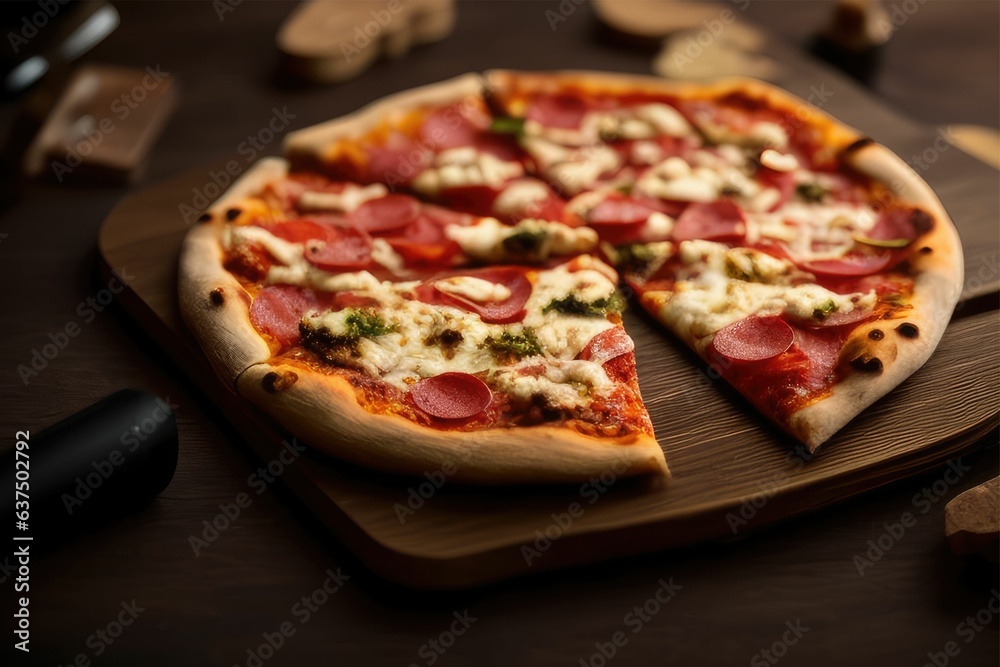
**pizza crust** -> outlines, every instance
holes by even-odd
[[[844,156],[845,160],[860,172],[888,185],[902,201],[922,207],[936,220],[933,229],[914,243],[919,248],[930,247],[931,253],[915,252],[910,263],[916,273],[911,310],[888,319],[867,323],[854,330],[842,349],[838,366],[849,372],[842,382],[834,385],[830,395],[796,412],[790,419],[790,430],[813,451],[865,409],[902,382],[928,360],[942,336],[960,296],[964,282],[964,265],[960,239],[956,229],[934,192],[905,162],[886,148],[873,142],[863,142]],[[849,365],[857,358],[864,360],[878,359],[881,372],[856,370]],[[874,329],[882,334],[876,340],[868,336]],[[916,327],[916,336],[912,337],[913,330],[903,325],[907,323]]]
[[[232,388],[237,377],[248,367],[271,358],[271,349],[249,321],[250,296],[232,274],[223,267],[222,248],[219,240],[225,224],[226,211],[262,189],[266,184],[287,175],[288,163],[278,158],[264,158],[257,163],[230,187],[206,213],[211,219],[196,224],[185,238],[181,251],[178,281],[178,298],[182,317],[200,344],[216,373],[228,387]]]
[[[279,421],[287,429],[324,453],[365,466],[399,474],[417,475],[454,467],[450,480],[484,485],[581,482],[609,471],[619,477],[648,473],[669,474],[661,447],[651,435],[640,434],[627,439],[593,438],[559,426],[539,426],[470,431],[444,431],[422,426],[397,415],[373,415],[357,402],[353,387],[342,376],[325,374],[298,366],[263,363],[248,368],[237,380],[237,392]]]
[[[362,136],[389,120],[402,117],[409,112],[420,107],[449,104],[467,98],[481,100],[484,82],[481,74],[469,73],[448,80],[405,91],[379,99],[348,115],[290,133],[284,141],[283,150],[295,170],[308,169],[322,172],[331,147],[339,140]]]

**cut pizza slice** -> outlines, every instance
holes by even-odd
[[[639,392],[632,341],[622,329],[616,271],[591,255],[579,254],[534,265],[461,266],[462,240],[448,241],[448,230],[471,229],[475,221],[442,225],[442,236],[428,247],[454,244],[458,250],[445,261],[428,263],[426,256],[399,251],[398,233],[429,213],[472,218],[367,186],[306,174],[289,175],[282,160],[264,160],[242,178],[187,237],[181,258],[180,298],[183,315],[219,374],[240,393],[315,447],[345,459],[395,472],[415,474],[451,465],[454,479],[480,483],[505,483],[583,480],[610,469],[619,476],[667,470]]]
[[[607,256],[617,265],[644,307],[700,355],[760,411],[813,449],[926,362],[941,336],[963,285],[961,251],[956,231],[932,191],[903,162],[886,150],[788,95],[758,82],[739,80],[708,85],[670,84],[655,79],[574,73],[530,74],[495,72],[487,75],[493,107],[503,114],[524,119],[522,145],[538,157],[539,174],[574,194],[567,207],[600,233]],[[610,155],[601,169],[587,155]]]

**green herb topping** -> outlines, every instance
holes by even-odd
[[[523,118],[503,117],[495,117],[491,123],[490,130],[497,133],[522,134],[525,120]]]
[[[837,310],[837,306],[833,300],[829,299],[818,306],[813,312],[813,318],[819,320],[823,320]]]
[[[815,182],[805,182],[796,185],[796,192],[799,197],[808,202],[815,203],[821,202],[828,193],[828,190]]]
[[[564,297],[550,301],[543,309],[544,314],[554,311],[564,314],[588,317],[603,317],[610,313],[621,313],[625,306],[625,300],[617,291],[607,297],[601,298],[589,303],[582,301],[575,295],[571,293]]]
[[[515,334],[505,331],[498,337],[491,336],[486,339],[485,343],[497,359],[503,362],[517,361],[523,358],[542,354],[542,350],[534,332],[531,328],[525,328],[521,334]]]

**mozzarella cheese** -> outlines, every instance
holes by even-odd
[[[342,192],[337,193],[322,191],[307,191],[303,193],[298,201],[298,207],[305,211],[338,211],[348,213],[353,211],[366,201],[383,197],[389,192],[386,186],[377,183],[364,186],[348,183]]]
[[[478,151],[473,146],[447,149],[436,156],[432,167],[427,168],[417,175],[412,184],[414,189],[429,196],[435,196],[445,189],[467,186],[478,185],[497,187],[508,180],[523,175],[524,171],[523,166],[518,161],[504,161],[491,154]]]
[[[662,306],[662,318],[681,336],[689,340],[704,341],[722,328],[753,314],[777,315],[784,313],[799,319],[810,319],[816,310],[848,313],[857,308],[873,308],[876,302],[875,290],[866,293],[838,294],[815,284],[794,284],[794,278],[802,276],[793,263],[747,248],[730,248],[723,244],[707,241],[684,241],[679,246],[678,255],[683,265],[678,273],[674,293]]]
[[[494,262],[510,259],[521,259],[542,260],[552,256],[561,256],[590,251],[597,246],[598,236],[594,230],[584,227],[572,228],[560,222],[534,219],[523,220],[512,226],[505,225],[494,218],[483,218],[475,224],[464,227],[448,227],[445,231],[446,236],[457,243],[468,256],[485,261]],[[535,241],[536,246],[529,251],[520,252],[508,250],[504,242],[522,233]]]

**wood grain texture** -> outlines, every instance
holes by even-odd
[[[789,454],[795,442],[772,427],[726,385],[712,381],[686,351],[660,327],[634,309],[626,314],[625,326],[635,340],[640,385],[674,475],[669,479],[617,480],[611,470],[602,482],[575,487],[505,490],[446,484],[412,512],[404,514],[411,492],[427,481],[358,470],[344,463],[317,455],[299,464],[287,478],[293,489],[374,568],[386,577],[414,587],[447,588],[481,584],[536,569],[548,569],[721,538],[832,503],[927,468],[958,454],[997,427],[999,398],[989,384],[1000,372],[1000,351],[982,354],[992,335],[990,318],[964,318],[954,322],[931,361],[888,397],[873,406],[831,440],[817,456]],[[217,383],[190,334],[178,323],[174,275],[180,240],[187,227],[164,202],[180,200],[205,171],[199,169],[123,201],[100,229],[99,246],[106,268],[137,266],[122,303],[179,364],[213,399],[263,459],[273,460],[287,435],[264,415]],[[537,563],[522,549],[575,502],[587,509],[568,526],[551,528],[561,536]],[[748,520],[738,514],[749,501],[762,503]],[[947,387],[951,400],[940,401],[941,387]]]

